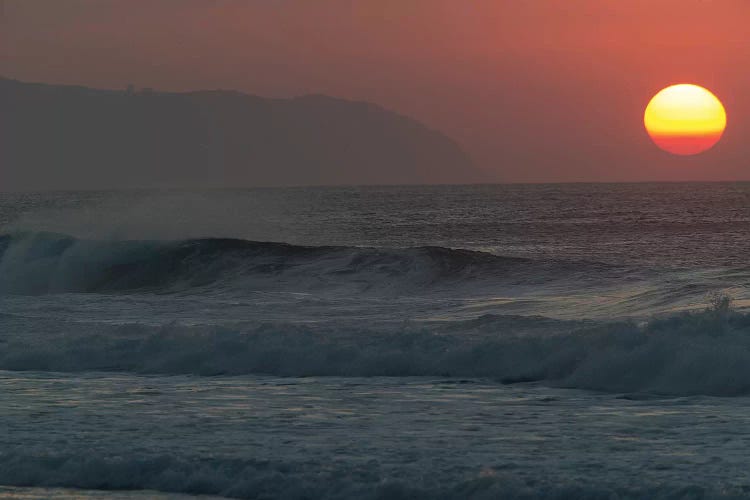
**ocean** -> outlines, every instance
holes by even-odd
[[[0,193],[0,498],[57,498],[440,499],[675,499],[750,498],[750,183],[608,184],[433,186]]]

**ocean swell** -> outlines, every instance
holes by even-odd
[[[228,239],[201,239],[178,241],[111,241],[81,240],[69,236],[49,233],[21,233],[0,236],[0,293],[37,294],[68,292],[131,292],[145,290],[167,292],[200,287],[230,286],[257,289],[291,289],[301,291],[343,287],[358,292],[410,293],[428,288],[451,287],[461,283],[484,284],[538,284],[561,278],[583,282],[610,274],[626,279],[627,274],[613,266],[592,262],[538,261],[467,250],[436,247],[419,247],[398,249],[347,247],[317,247]]]

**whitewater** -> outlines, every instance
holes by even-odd
[[[348,187],[233,190],[21,193],[0,195],[0,429],[0,498],[446,498],[750,498],[747,445],[750,441],[750,264],[750,183],[681,184]]]

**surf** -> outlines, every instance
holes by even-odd
[[[500,256],[480,251],[429,246],[406,248],[389,248],[334,246],[300,246],[283,243],[250,241],[237,239],[195,239],[168,241],[144,240],[114,241],[80,239],[56,233],[18,233],[0,235],[0,293],[37,294],[72,292],[135,292],[140,290],[169,291],[233,284],[253,288],[274,288],[283,283],[292,283],[297,291],[358,285],[358,291],[404,292],[428,288],[456,286],[462,284],[539,284],[556,279],[588,279],[616,273],[619,267],[600,263],[534,259]]]

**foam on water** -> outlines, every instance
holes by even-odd
[[[571,322],[537,317],[491,316],[465,321],[364,324],[307,324],[273,323],[239,326],[191,326],[174,323],[163,325],[62,322],[10,316],[0,318],[4,333],[0,355],[0,369],[21,371],[40,370],[63,372],[111,371],[163,374],[190,374],[208,376],[235,374],[269,374],[287,376],[421,376],[486,377],[505,383],[539,381],[549,385],[614,392],[644,392],[675,395],[703,394],[726,396],[744,395],[750,392],[750,315],[710,311],[671,316],[641,325],[631,322]]]
[[[615,392],[650,392],[662,394],[744,395],[750,390],[750,316],[725,310],[667,314],[655,320],[555,319],[536,315],[476,314],[491,291],[537,290],[555,296],[561,308],[567,303],[558,294],[576,287],[588,288],[589,298],[613,280],[620,286],[645,280],[646,272],[592,262],[545,261],[503,257],[481,252],[433,247],[394,249],[301,246],[222,239],[172,241],[116,241],[82,240],[57,234],[29,233],[0,236],[0,300],[7,312],[0,319],[3,332],[0,369],[75,372],[98,370],[144,373],[213,375],[234,374],[268,374],[288,376],[426,376],[487,377],[506,383],[537,380],[550,385]],[[652,294],[651,301],[673,303],[710,291],[710,282],[703,278],[704,283]],[[110,321],[106,311],[117,312],[131,308],[145,320]],[[199,308],[193,320],[178,316]],[[259,294],[275,294],[269,306]],[[65,304],[72,300],[81,305],[66,311]],[[45,303],[54,308],[51,314],[38,308]],[[404,316],[399,320],[391,316],[395,310]],[[302,308],[300,295],[310,303]]]
[[[60,193],[11,195],[0,198],[0,371],[0,467],[0,496],[41,495],[92,498],[206,494],[240,498],[553,498],[748,498],[747,448],[750,382],[750,269],[747,264],[750,184],[471,186],[240,190],[209,192]],[[708,300],[719,291],[734,296],[734,307],[720,300]]]

